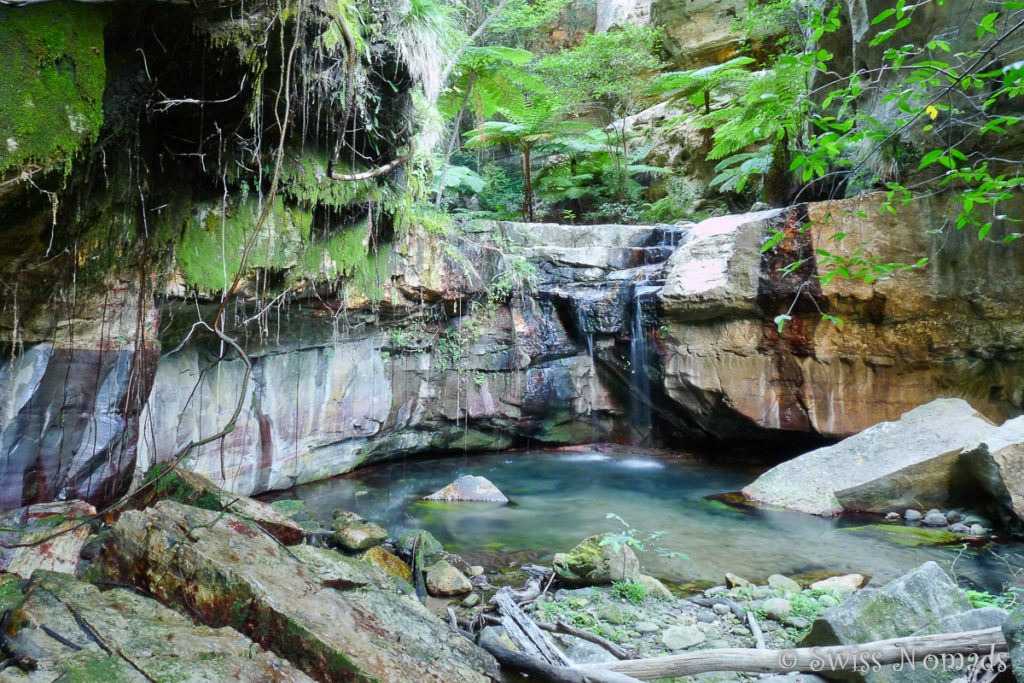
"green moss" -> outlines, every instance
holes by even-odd
[[[165,499],[211,511],[220,511],[222,507],[220,499],[216,493],[211,490],[198,488],[174,471],[167,472],[169,466],[165,463],[157,462],[144,477],[144,485],[155,482],[151,490],[151,495],[146,497],[141,501],[144,506]]]
[[[257,199],[244,199],[228,205],[226,210],[206,210],[197,212],[189,219],[176,251],[178,265],[187,283],[206,291],[217,291],[228,288],[242,264],[242,257],[258,223],[261,209]],[[309,238],[312,214],[301,209],[286,206],[279,196],[274,202],[251,248],[246,263],[247,268],[282,270],[292,266]]]
[[[66,167],[74,153],[83,145],[94,142],[103,122],[102,99],[106,79],[103,30],[106,10],[92,6],[69,3],[50,3],[22,8],[0,7],[0,54],[3,58],[3,67],[0,71],[0,172],[32,163],[47,165],[63,162]]]
[[[838,531],[877,535],[892,543],[912,547],[938,546],[962,543],[970,537],[945,530],[925,527],[916,527],[896,525],[867,525],[856,527],[849,527],[838,529]]]
[[[23,589],[25,582],[15,575],[9,574],[0,575],[0,612],[17,608],[24,599]]]
[[[303,206],[325,205],[340,209],[355,204],[364,203],[369,200],[380,201],[381,190],[372,179],[357,181],[333,181],[326,178],[326,159],[305,157],[300,161],[290,162],[282,167],[281,181],[284,192]],[[341,168],[338,172],[347,173],[347,169]]]

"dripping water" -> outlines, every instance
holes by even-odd
[[[645,445],[651,442],[652,421],[651,414],[651,388],[649,371],[651,351],[644,325],[643,298],[658,288],[642,283],[634,283],[631,287],[631,299],[632,317],[630,335],[630,354],[628,372],[630,389],[629,393],[628,410],[633,445]]]

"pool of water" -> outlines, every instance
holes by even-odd
[[[642,553],[641,561],[650,573],[677,583],[705,580],[720,581],[727,570],[754,580],[775,573],[794,575],[815,571],[858,572],[871,574],[876,585],[932,559],[964,580],[984,589],[998,590],[1024,568],[1024,544],[1014,543],[993,544],[985,548],[937,547],[913,548],[844,528],[865,523],[866,519],[827,519],[791,512],[731,506],[707,496],[740,490],[757,476],[757,471],[716,466],[689,457],[636,451],[604,452],[596,448],[573,451],[510,453],[399,461],[331,480],[314,483],[276,494],[274,498],[299,497],[322,524],[330,525],[334,508],[353,510],[397,533],[413,528],[426,528],[449,548],[476,563],[491,565],[549,561],[552,554],[570,549],[584,537],[606,531],[623,531],[623,524],[607,515],[617,514],[643,537],[653,532],[663,532],[658,543],[664,550],[684,553],[688,558],[666,558],[653,551]],[[426,502],[418,500],[464,474],[486,476],[514,502],[510,505]]]

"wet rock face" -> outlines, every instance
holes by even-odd
[[[114,581],[130,582],[153,593],[160,601],[178,606],[212,627],[232,626],[316,678],[392,681],[433,680],[485,681],[498,675],[495,660],[463,637],[451,631],[419,603],[395,590],[354,588],[345,592],[326,587],[322,572],[330,571],[326,558],[313,571],[249,523],[233,516],[163,501],[144,511],[127,511],[111,530],[110,543],[101,560],[105,574]],[[350,560],[361,565],[363,575],[384,574],[359,560]]]
[[[1019,413],[1024,405],[1018,377],[1024,368],[1021,287],[1024,265],[1021,252],[995,243],[980,243],[959,232],[939,239],[927,231],[944,220],[945,203],[921,200],[892,214],[879,213],[884,196],[869,195],[862,198],[808,205],[760,215],[713,219],[694,227],[692,242],[685,243],[670,257],[661,298],[665,311],[665,388],[668,396],[710,432],[724,438],[802,432],[830,436],[848,436],[940,397],[959,396],[997,422]],[[928,256],[928,266],[869,283],[838,277],[819,286],[830,271],[818,263],[818,248],[845,258],[878,258],[882,262],[912,264]],[[786,238],[762,255],[759,246],[776,230],[784,230]],[[792,275],[782,276],[777,268],[806,257],[804,265]],[[843,320],[842,326],[824,321],[815,303],[825,312]],[[791,317],[780,333],[773,318],[788,312]],[[796,289],[808,281],[815,302]]]

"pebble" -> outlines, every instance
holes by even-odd
[[[711,598],[728,591],[728,587],[724,586],[715,586],[705,590],[703,593],[704,597]]]
[[[954,533],[965,534],[971,534],[971,528],[965,524],[959,522],[951,523],[948,530]]]
[[[923,516],[921,512],[917,510],[913,509],[907,509],[904,514],[904,519],[908,522],[916,522],[921,520]]]
[[[635,627],[636,631],[642,634],[654,633],[660,631],[661,627],[656,623],[647,621],[637,623]]]
[[[969,533],[973,536],[984,536],[988,533],[985,528],[979,524],[972,524],[969,529]]]
[[[923,523],[925,526],[938,527],[943,527],[947,525],[946,515],[937,510],[933,509],[928,511],[923,518]]]
[[[961,521],[962,517],[960,513],[954,510],[952,510],[947,512],[945,516],[948,523],[953,524]]]
[[[810,626],[810,622],[805,618],[797,616],[791,616],[786,618],[784,623],[785,627],[801,630],[808,628]]]
[[[767,617],[776,621],[784,621],[790,614],[792,610],[792,605],[790,601],[783,598],[772,598],[765,601],[761,609]]]
[[[886,522],[897,522],[901,520],[901,515],[897,512],[893,511],[886,514],[884,518]]]
[[[698,622],[705,623],[712,623],[716,621],[715,616],[711,613],[706,611],[702,611],[698,613],[696,618]]]
[[[771,595],[772,589],[768,586],[756,586],[752,589],[751,596],[754,600],[763,600]]]
[[[722,639],[712,639],[708,641],[707,646],[708,649],[719,649],[730,648],[731,646],[728,640]]]
[[[477,593],[472,593],[462,600],[461,604],[463,607],[470,608],[475,606],[481,602],[481,596]]]
[[[727,604],[721,603],[717,603],[713,605],[712,610],[716,615],[723,616],[731,612],[731,608]]]
[[[750,636],[751,632],[748,628],[741,626],[736,627],[731,630],[733,634],[741,636]]]

